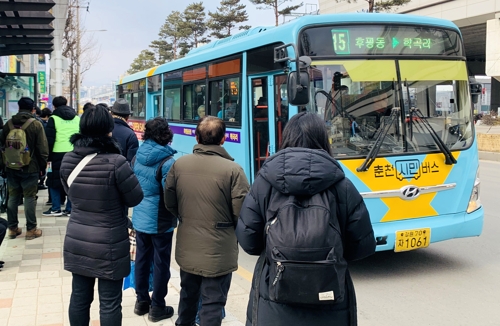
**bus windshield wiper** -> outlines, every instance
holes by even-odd
[[[425,128],[431,136],[441,153],[443,153],[445,157],[445,164],[449,165],[456,164],[457,160],[454,157],[449,149],[430,124],[425,117],[418,108],[410,108],[410,124],[413,124],[413,114],[418,118],[414,121]]]
[[[343,116],[343,108],[341,107],[339,108],[336,103],[334,97],[336,97],[340,90],[336,92],[334,96],[333,96],[329,93],[323,90],[319,90],[315,92],[314,98],[316,99],[317,94],[323,94],[327,99],[327,105],[325,105],[324,120],[326,120],[326,115],[329,107],[328,106],[328,102],[330,102],[333,110],[334,107],[335,109],[335,116],[338,115],[342,114]]]
[[[377,156],[385,138],[392,125],[396,122],[399,117],[400,111],[400,107],[394,107],[391,112],[390,119],[389,123],[384,125],[383,129],[380,131],[374,144],[361,166],[357,168],[357,172],[362,172],[367,171],[375,160]]]

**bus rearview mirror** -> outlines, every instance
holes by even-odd
[[[309,103],[309,74],[306,72],[300,72],[294,71],[289,73],[288,78],[287,88],[288,98],[288,102],[293,105],[299,106],[300,105],[305,105]]]

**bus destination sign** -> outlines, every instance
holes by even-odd
[[[411,28],[410,33],[404,31],[408,28],[399,29],[397,33],[387,35],[381,31],[365,29],[361,32],[358,28],[350,29],[331,29],[333,50],[338,55],[367,54],[416,54],[420,53],[424,54],[440,54],[445,50],[443,46],[444,39],[436,37],[429,33],[425,33],[422,37]]]
[[[417,27],[396,25],[356,25],[352,26],[318,27],[308,29],[303,32],[300,38],[301,49],[303,53],[312,56],[330,56],[335,55],[342,56],[365,55],[431,55],[462,56],[462,46],[458,33],[451,30],[421,26]]]

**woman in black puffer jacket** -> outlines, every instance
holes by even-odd
[[[121,309],[123,278],[130,274],[130,263],[127,208],[137,206],[143,200],[143,193],[139,183],[125,158],[120,153],[120,148],[117,142],[110,137],[115,123],[108,111],[103,108],[92,108],[85,111],[80,120],[80,133],[72,136],[71,141],[75,149],[65,155],[60,170],[62,184],[73,205],[64,243],[64,268],[73,274],[72,289],[69,310],[69,319],[72,326],[88,326],[90,317],[90,307],[93,297],[95,279],[97,278],[100,303],[100,325],[113,326],[121,325],[122,316]],[[97,153],[76,177],[70,187],[68,187],[68,178],[77,165],[88,155]]]
[[[346,178],[340,164],[331,156],[326,128],[321,118],[314,113],[302,112],[291,118],[284,130],[280,151],[266,160],[243,204],[235,232],[241,247],[250,255],[260,255],[266,247],[264,230],[268,222],[275,217],[279,209],[285,206],[291,198],[311,198],[318,193],[328,199],[329,212],[337,212],[332,218],[338,219],[343,250],[343,258],[348,261],[364,258],[374,253],[376,245],[368,211],[361,196],[350,180]],[[263,265],[261,278],[257,279],[259,263],[256,268],[248,305],[246,326],[256,325],[261,326],[350,326],[357,325],[356,302],[354,287],[348,269],[345,274],[344,300],[338,303],[324,304],[288,304],[271,300],[270,291],[276,291],[275,283],[281,280],[278,272],[274,278],[270,276],[271,269],[278,267],[270,264],[268,257]],[[293,227],[287,220],[280,221],[276,218],[268,226],[266,234],[272,224]],[[259,286],[259,297],[254,301],[255,285]],[[254,302],[258,304],[257,313],[253,314]],[[283,265],[282,274],[286,274],[289,267]],[[302,277],[296,277],[296,283],[304,282]],[[317,246],[309,248],[320,248],[310,254],[314,254],[323,248]],[[287,247],[294,248],[295,244],[288,242]],[[286,229],[288,234],[295,234],[292,229]],[[290,239],[283,230],[281,236]],[[309,243],[318,242],[310,238]],[[299,239],[303,233],[297,232]],[[320,300],[331,300],[322,298],[319,292]],[[292,287],[289,283],[283,285]],[[333,290],[330,298],[333,300]],[[257,320],[252,319],[256,314]],[[311,283],[304,286],[311,287]]]

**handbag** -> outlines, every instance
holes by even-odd
[[[130,251],[130,259],[133,263],[135,261],[136,253],[136,231],[132,228],[133,229],[129,229],[129,233]]]
[[[129,230],[130,252],[130,264],[131,270],[128,276],[124,278],[123,286],[123,290],[125,290],[132,287],[135,291],[135,269],[136,247],[136,232],[132,226]],[[153,291],[153,278],[154,262],[152,262],[150,266],[149,283],[149,292]]]
[[[123,290],[125,290],[129,288],[131,288],[135,290],[135,261],[130,261],[130,265],[131,269],[130,274],[126,277],[124,278],[123,285]],[[153,276],[154,264],[153,262],[150,266],[149,282],[149,287],[148,291],[150,292],[153,291]]]

